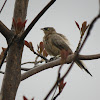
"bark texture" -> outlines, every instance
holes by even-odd
[[[0,97],[0,100],[15,100],[17,90],[20,83],[21,77],[21,61],[23,49],[24,41],[25,40],[19,41],[21,39],[17,36],[15,40],[13,42],[9,49],[7,59],[7,61],[5,73],[2,85]],[[15,4],[14,15],[13,17],[16,22],[19,17],[22,21],[23,21],[27,20],[26,19],[27,12],[28,0],[16,0]],[[4,34],[4,35],[8,42],[9,44],[9,42],[16,33],[14,29],[13,22],[12,25],[11,31],[13,31],[12,35],[8,38],[8,35]],[[20,32],[19,35],[21,34]],[[6,29],[7,31],[7,28]]]

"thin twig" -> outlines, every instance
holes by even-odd
[[[44,100],[48,100],[47,99],[53,91],[55,88],[55,86],[56,88],[59,82],[60,77],[60,73],[62,66],[63,65],[61,65],[58,71],[58,76],[56,81],[54,85],[49,92],[44,99]],[[55,93],[54,91],[54,93],[53,96]],[[53,100],[53,98],[51,99]]]
[[[21,70],[26,71],[28,71],[32,69],[33,68],[21,68]],[[1,75],[2,74],[4,74],[6,73],[0,70]]]
[[[100,14],[96,16],[92,21],[87,32],[87,34],[84,40],[83,41],[81,47],[80,45],[79,53],[81,51],[86,41],[90,34],[95,22],[100,18]]]
[[[53,100],[57,100],[55,99],[62,93],[60,92],[53,98]]]
[[[28,71],[32,69],[33,68],[21,68],[21,70],[26,71]]]
[[[35,62],[24,62],[26,63],[22,63],[21,65],[30,64],[35,64]],[[36,62],[36,64],[41,63],[44,61],[40,60]]]
[[[56,0],[51,0],[43,9],[34,19],[26,29],[22,35],[20,39],[20,40],[24,40],[24,39],[32,28],[40,18],[47,10]]]
[[[0,13],[1,13],[7,1],[8,0],[5,0],[5,1],[1,9],[0,8]]]
[[[30,64],[34,64],[36,62],[24,62],[26,63],[22,63],[21,65]]]
[[[60,79],[61,75],[60,71],[61,71],[63,65],[61,65],[58,70],[58,74],[57,81],[58,83],[56,84],[55,90],[51,100],[54,100],[54,96],[57,90],[57,88],[59,82],[58,81]],[[51,93],[50,92],[50,94],[51,94]],[[49,95],[48,94],[48,96],[49,96]]]
[[[34,51],[33,53],[45,60],[47,63],[48,61],[48,59]]]
[[[55,94],[57,90],[57,85],[56,85],[53,95],[51,100],[53,100]]]
[[[58,84],[58,80],[57,80],[49,92],[44,99],[44,100],[48,100],[47,99],[50,95],[57,85]]]
[[[4,74],[4,72],[2,71],[0,71],[1,74]]]

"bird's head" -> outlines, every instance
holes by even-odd
[[[46,36],[46,34],[51,34],[56,32],[54,28],[52,27],[44,27],[46,28],[41,28],[41,30],[43,30]]]

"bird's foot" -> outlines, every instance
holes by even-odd
[[[49,62],[50,61],[51,61],[55,60],[59,58],[59,56],[57,56],[50,58]]]

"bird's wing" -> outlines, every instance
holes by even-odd
[[[52,44],[54,45],[61,50],[64,49],[70,52],[71,54],[72,52],[72,51],[66,41],[65,38],[64,39],[61,35],[57,34],[53,34],[51,40]]]
[[[61,50],[64,49],[70,52],[71,54],[72,52],[72,51],[62,36],[58,34],[53,34],[51,38],[51,41],[53,45]],[[77,60],[75,61],[77,65],[81,68],[83,68],[86,72],[92,76],[91,74],[87,69],[82,62],[83,61]]]
[[[64,37],[65,42],[69,45],[67,46],[70,46],[70,44],[67,38],[62,34],[58,33],[58,35],[60,35],[63,39]]]

